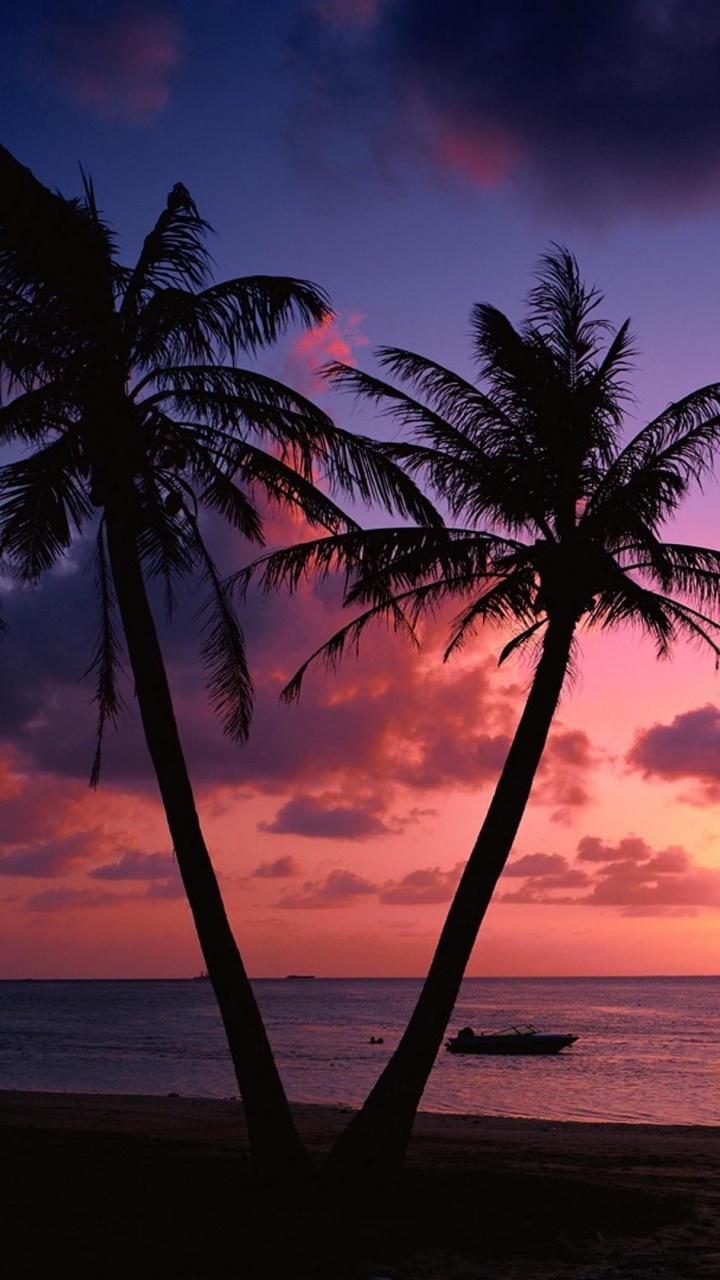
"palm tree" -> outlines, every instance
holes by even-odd
[[[119,264],[112,234],[99,214],[89,181],[83,198],[70,201],[50,192],[6,151],[0,148],[0,373],[4,394],[0,414],[0,437],[16,455],[0,468],[0,553],[24,579],[34,581],[67,553],[77,533],[94,529],[96,577],[101,619],[93,666],[97,677],[98,737],[91,782],[99,779],[103,731],[122,709],[116,678],[121,632],[124,636],[144,732],[205,963],[217,998],[244,1104],[254,1164],[262,1173],[303,1168],[306,1162],[247,974],[229,924],[197,814],[148,593],[148,578],[159,577],[171,604],[176,583],[199,576],[206,590],[202,648],[211,699],[229,736],[242,741],[248,732],[252,691],[241,630],[198,521],[202,509],[217,513],[250,542],[262,543],[263,521],[257,498],[301,510],[309,523],[337,533],[357,527],[314,480],[370,503],[378,498],[403,516],[433,519],[433,510],[408,477],[369,442],[350,436],[307,400],[271,377],[236,366],[237,353],[251,355],[277,338],[293,320],[307,326],[331,315],[326,295],[304,280],[258,276],[212,284],[204,241],[208,228],[184,186],[174,187],[133,268]]]
[[[632,347],[627,321],[614,333],[596,313],[602,295],[582,283],[575,259],[555,245],[539,265],[525,323],[518,330],[493,306],[478,304],[472,314],[473,352],[480,373],[476,386],[426,358],[394,347],[380,349],[380,362],[406,389],[335,362],[325,370],[334,383],[381,407],[406,427],[410,440],[387,446],[388,455],[425,481],[455,522],[454,527],[346,532],[260,559],[244,576],[258,575],[266,588],[295,587],[306,575],[345,571],[345,603],[363,611],[306,662],[285,692],[296,698],[307,666],[319,659],[333,667],[348,645],[355,648],[366,626],[380,618],[409,633],[421,614],[454,599],[462,606],[451,627],[445,658],[467,644],[479,626],[488,623],[512,630],[499,661],[523,649],[536,660],[528,696],[486,816],[454,897],[419,999],[398,1047],[364,1105],[334,1147],[329,1163],[335,1171],[396,1169],[403,1161],[420,1098],[443,1038],[481,923],[513,844],[573,658],[578,626],[611,630],[630,623],[649,636],[662,657],[679,636],[698,641],[720,657],[720,551],[664,541],[661,530],[693,484],[702,481],[720,439],[720,384],[708,386],[671,405],[626,444],[620,442]]]

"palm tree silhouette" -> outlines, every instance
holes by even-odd
[[[562,247],[552,246],[539,265],[525,323],[517,330],[500,311],[482,303],[472,313],[473,348],[480,375],[476,386],[421,355],[385,346],[379,352],[381,365],[410,390],[334,362],[325,372],[335,384],[380,407],[406,427],[409,440],[385,446],[390,457],[424,480],[454,522],[449,528],[390,529],[330,536],[260,559],[240,577],[244,584],[256,575],[268,590],[340,569],[345,573],[345,603],[363,610],[305,663],[284,693],[297,698],[306,669],[318,660],[333,668],[348,646],[355,649],[365,628],[379,618],[412,636],[416,620],[448,601],[460,602],[444,656],[462,648],[483,623],[512,629],[499,661],[523,648],[536,659],[528,697],[481,829],[462,876],[419,999],[400,1043],[362,1108],[336,1143],[329,1162],[336,1170],[399,1168],[404,1158],[416,1110],[446,1029],[481,923],[513,844],[571,664],[579,625],[607,630],[631,623],[650,636],[662,657],[679,636],[700,642],[720,656],[720,551],[663,541],[661,528],[709,468],[720,437],[720,383],[698,390],[668,408],[623,446],[620,439],[628,393],[625,380],[633,352],[627,321],[614,334],[596,312],[603,295],[583,284],[574,257]]]
[[[148,578],[160,578],[170,603],[176,583],[198,575],[206,588],[202,647],[211,699],[229,736],[242,741],[249,731],[252,691],[241,630],[198,523],[202,508],[217,513],[245,539],[261,544],[263,524],[258,497],[282,507],[297,507],[311,524],[336,532],[357,527],[315,480],[369,503],[378,499],[405,516],[433,519],[433,509],[406,475],[372,444],[338,429],[322,411],[279,381],[235,365],[237,353],[252,354],[277,338],[293,320],[307,326],[331,315],[326,295],[305,280],[258,276],[212,284],[204,238],[208,229],[185,187],[175,185],[133,268],[119,264],[112,234],[98,212],[91,184],[86,181],[84,199],[66,200],[46,189],[4,149],[0,149],[0,367],[5,393],[0,413],[0,439],[23,453],[0,468],[0,553],[23,578],[34,581],[65,554],[78,531],[95,526],[97,583],[101,620],[93,667],[97,676],[98,738],[91,782],[99,781],[103,729],[118,718],[121,702],[116,680],[121,632],[124,636],[145,736],[207,970],[218,1001],[244,1105],[254,1163],[262,1173],[306,1167],[307,1159],[293,1122],[252,989],[230,927],[198,819],[149,597]]]

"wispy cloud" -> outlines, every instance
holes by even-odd
[[[605,0],[604,4],[568,6],[565,0],[507,0],[501,3],[470,3],[466,0],[400,0],[367,8],[373,22],[338,22],[343,5],[308,1],[293,46],[304,135],[296,142],[330,168],[337,157],[349,180],[371,166],[409,176],[421,172],[453,175],[476,187],[513,186],[526,200],[595,220],[634,209],[662,212],[720,201],[720,168],[716,144],[720,105],[720,14],[714,0],[687,0],[683,3],[648,3],[643,0]]]
[[[369,344],[361,331],[361,325],[364,318],[360,313],[353,312],[345,315],[329,317],[318,325],[306,330],[295,338],[285,359],[282,378],[302,394],[316,397],[327,390],[327,386],[319,373],[320,368],[331,361],[337,361],[354,366],[356,350]]]
[[[83,6],[47,18],[38,35],[37,56],[40,75],[62,96],[101,118],[139,122],[159,114],[167,107],[170,95],[170,80],[185,52],[185,39],[181,22],[175,13],[164,7],[117,3],[102,8]]]

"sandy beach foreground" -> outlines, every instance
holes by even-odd
[[[257,1189],[251,1180],[241,1106],[229,1101],[167,1097],[58,1094],[0,1091],[0,1126],[7,1185],[3,1201],[3,1271],[10,1277],[38,1277],[69,1269],[75,1277],[122,1275],[250,1280],[375,1280],[601,1280],[720,1278],[720,1128],[584,1124],[425,1114],[419,1116],[406,1170],[390,1184],[358,1190],[305,1188],[286,1198]],[[300,1132],[319,1162],[349,1113],[300,1104],[295,1109]]]

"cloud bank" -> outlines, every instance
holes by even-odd
[[[169,101],[171,76],[183,57],[185,42],[183,28],[177,16],[165,7],[117,3],[102,8],[83,6],[48,18],[39,32],[37,46],[38,73],[62,96],[101,119],[124,120],[137,123],[151,118],[164,111]]]
[[[408,176],[422,165],[428,174],[453,176],[479,190],[512,185],[527,200],[595,220],[632,209],[665,213],[720,199],[720,160],[716,144],[720,115],[720,12],[713,0],[606,0],[601,4],[571,4],[561,0],[384,0],[373,7],[327,2],[307,3],[293,41],[293,61],[302,109],[302,156],[331,168],[339,156],[349,175],[361,165]]]
[[[572,861],[559,854],[535,853],[511,860],[503,874],[503,882],[517,878],[523,882],[518,888],[499,892],[499,901],[509,904],[562,905],[614,908],[627,916],[672,915],[693,915],[704,909],[720,909],[720,870],[696,865],[687,850],[678,845],[656,850],[640,837],[628,836],[611,845],[594,836],[584,836],[578,843]]]

